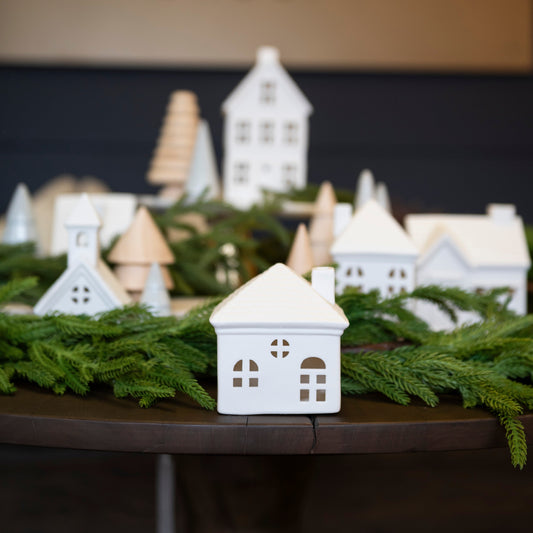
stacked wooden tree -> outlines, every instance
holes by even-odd
[[[173,284],[170,274],[165,265],[174,263],[174,257],[163,236],[145,207],[140,207],[137,212],[133,221],[129,228],[117,242],[111,251],[108,258],[110,262],[117,264],[115,268],[115,273],[122,285],[131,295],[134,299],[138,300],[145,286],[152,263],[158,263],[161,267],[161,272],[166,289],[171,289]]]
[[[188,91],[177,91],[171,94],[164,121],[147,175],[148,181],[155,185],[164,185],[159,195],[176,200],[183,195],[189,174],[195,146],[199,121],[199,110],[196,95]]]

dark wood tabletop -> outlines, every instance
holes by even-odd
[[[463,409],[458,398],[446,396],[438,407],[431,408],[415,401],[408,407],[399,406],[380,396],[371,395],[354,398],[343,397],[341,413],[331,415],[303,416],[226,416],[204,410],[184,396],[161,402],[149,409],[141,409],[135,401],[117,399],[107,390],[96,390],[84,398],[69,394],[58,396],[24,384],[13,396],[0,396],[0,443],[97,450],[184,454],[338,454],[383,453],[494,448],[505,446],[505,435],[497,420],[489,413],[480,409]],[[522,419],[529,437],[533,436],[533,414],[526,414]],[[208,386],[212,395],[217,392]]]

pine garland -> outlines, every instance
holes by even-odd
[[[343,352],[341,362],[343,394],[351,395],[379,392],[398,404],[407,405],[414,396],[432,407],[438,404],[440,395],[451,392],[461,395],[465,408],[477,406],[487,409],[496,415],[506,432],[513,465],[522,468],[526,463],[527,447],[523,425],[518,418],[526,409],[533,409],[533,387],[529,383],[533,375],[533,315],[518,317],[512,314],[501,301],[502,289],[483,295],[431,286],[418,288],[412,293],[382,300],[376,292],[365,294],[349,288],[337,300],[351,322],[342,339]],[[94,384],[101,383],[111,387],[115,396],[136,398],[142,407],[148,407],[161,398],[172,398],[179,390],[207,409],[215,409],[215,402],[198,382],[197,377],[216,375],[216,335],[208,319],[219,298],[194,310],[182,319],[153,317],[144,307],[133,306],[104,313],[94,318],[56,314],[43,317],[0,313],[0,392],[14,394],[17,382],[27,381],[60,394],[70,391],[82,395],[88,394]],[[484,320],[477,324],[458,328],[451,332],[432,332],[425,323],[407,308],[415,298],[439,303],[453,318],[457,308],[477,312]],[[0,287],[0,304],[16,299],[18,294],[35,289],[36,278],[12,281]]]

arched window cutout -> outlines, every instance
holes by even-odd
[[[76,236],[76,245],[79,247],[87,247],[89,243],[87,233],[83,232],[79,232]]]
[[[401,268],[400,273],[401,278],[405,279],[407,276],[406,272],[403,268],[402,270]]]
[[[302,362],[301,367],[303,369],[324,369],[327,367],[326,366],[323,360],[319,358],[315,357],[309,357],[311,358],[307,358]]]
[[[395,276],[395,269],[391,269],[389,273],[389,277],[392,278]]]
[[[358,274],[359,277],[363,277],[364,275],[364,273],[361,267],[360,266],[357,270]]]
[[[350,267],[346,270],[345,275],[348,277],[352,276],[352,268]]]
[[[245,360],[241,360],[237,361],[233,367],[233,370],[235,374],[233,378],[233,388],[243,388],[247,386],[251,388],[257,388],[259,385],[259,379],[256,374],[252,378],[249,373],[254,372],[260,372],[257,363],[253,360],[249,360],[246,366]],[[245,371],[245,367],[249,367],[249,372]]]
[[[394,288],[393,286],[389,286],[388,288],[388,292],[391,294],[395,293],[394,292]]]

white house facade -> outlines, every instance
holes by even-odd
[[[435,284],[443,286],[457,286],[467,290],[480,292],[499,287],[509,287],[511,291],[510,309],[520,314],[527,313],[527,272],[530,266],[530,260],[522,219],[518,217],[514,205],[492,204],[488,206],[486,215],[455,215],[445,214],[439,215],[423,214],[406,216],[406,229],[420,251],[420,255],[417,265],[417,285]],[[446,328],[452,325],[439,310],[428,304],[417,304],[417,312],[436,329]],[[477,317],[469,313],[461,313],[459,317],[461,323],[474,321]]]
[[[285,265],[277,264],[255,278],[233,293],[214,310],[210,320],[216,330],[218,342],[218,411],[224,414],[279,414],[330,413],[339,411],[341,398],[340,381],[340,338],[348,322],[342,310],[334,304],[334,270],[327,268],[313,270],[313,286]]]
[[[341,293],[348,287],[354,287],[366,292],[377,289],[384,298],[413,290],[415,286],[415,266],[418,252],[414,244],[401,226],[388,211],[378,204],[376,200],[371,199],[358,209],[334,242],[331,251],[334,262],[339,266],[336,271],[337,281],[337,292]]]
[[[68,235],[68,256],[67,269],[41,298],[34,308],[34,314],[41,315],[55,311],[63,313],[91,315],[125,305],[131,302],[130,298],[121,286],[110,269],[100,258],[99,241],[98,234],[101,223],[98,216],[87,195],[83,194],[65,224]]]
[[[278,49],[263,46],[258,51],[256,64],[224,102],[222,108],[225,117],[224,130],[224,151],[223,166],[224,200],[245,209],[262,198],[261,190],[286,191],[292,188],[303,188],[307,182],[307,159],[309,128],[309,117],[312,112],[310,103],[280,63]]]

